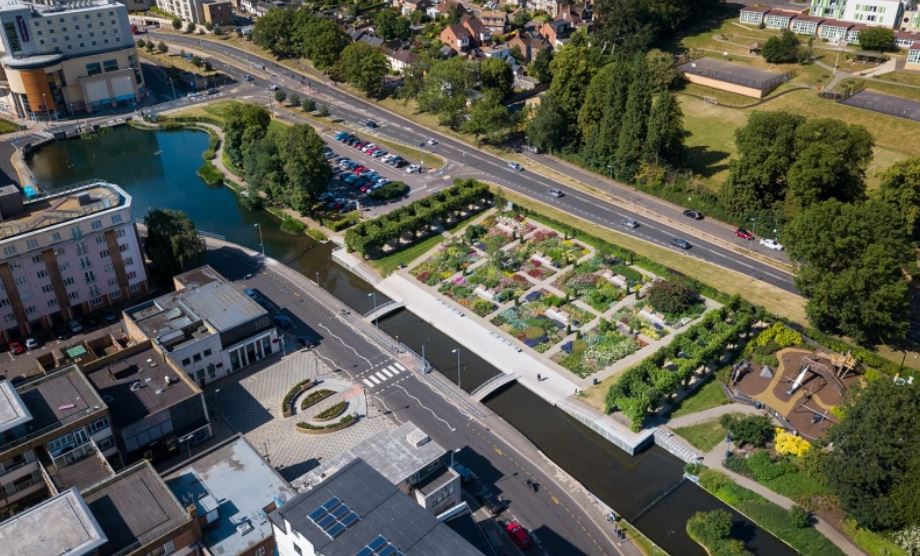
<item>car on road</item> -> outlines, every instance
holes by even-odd
[[[539,154],[540,150],[536,147],[528,144],[524,144],[522,148],[527,151],[533,154]]]
[[[527,530],[516,521],[510,521],[505,526],[505,531],[517,547],[523,550],[527,550],[533,546],[533,540]]]
[[[421,173],[421,166],[420,166],[416,164],[413,164],[406,168],[405,172],[409,174],[416,173]]]
[[[702,212],[696,210],[690,209],[686,209],[682,212],[684,216],[697,220],[703,220],[704,216]]]
[[[508,164],[509,168],[510,168],[516,171],[523,171],[523,166],[518,163],[514,162],[509,162]]]
[[[691,244],[687,240],[680,238],[673,238],[670,243],[675,246],[683,250],[687,250],[691,248]]]
[[[438,141],[433,138],[429,138],[427,141],[427,144],[431,146],[437,145],[438,143]]]
[[[377,128],[380,126],[373,120],[368,120],[365,124],[366,127],[373,129]]]
[[[9,352],[15,355],[19,355],[25,353],[26,350],[22,343],[18,341],[11,341],[9,344]]]
[[[628,218],[623,221],[623,225],[628,228],[634,229],[639,227],[639,223],[635,220],[630,218]]]
[[[761,245],[773,250],[781,251],[784,249],[783,245],[778,242],[777,240],[769,238],[762,238],[759,243]]]
[[[738,238],[750,241],[755,239],[755,236],[750,232],[742,228],[737,228],[735,234]]]
[[[563,192],[559,189],[553,188],[548,191],[549,195],[556,198],[560,198],[564,196],[564,192]]]
[[[245,74],[241,76],[243,80],[249,82],[253,81],[254,77],[248,74]]]
[[[37,349],[40,347],[40,343],[34,338],[31,337],[26,339],[25,344],[25,348],[28,350],[32,350]]]
[[[277,326],[283,330],[287,330],[293,327],[293,321],[288,317],[284,315],[276,315],[272,317],[272,320],[275,324]]]
[[[278,85],[274,84],[272,84],[268,86],[268,90],[272,91],[276,91],[279,89]]]

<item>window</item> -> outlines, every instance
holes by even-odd
[[[75,281],[74,277],[70,276],[70,277],[65,278],[63,282],[66,285],[73,285]]]
[[[110,254],[108,249],[105,249],[99,252],[99,257],[101,258],[105,258],[109,257]]]
[[[195,353],[192,358],[194,362],[200,362],[202,359],[202,355],[199,353]]]
[[[72,292],[70,292],[68,296],[71,300],[77,300],[79,296],[79,293],[76,291]]]
[[[30,249],[34,249],[38,247],[38,241],[34,239],[31,239],[27,240],[27,248]]]
[[[21,46],[17,32],[16,27],[14,22],[8,22],[4,24],[4,33],[7,37],[10,45],[10,49],[14,52],[18,52],[21,51]]]
[[[117,283],[117,279],[115,278],[110,278],[108,281],[108,286],[111,287],[115,286]]]
[[[87,253],[87,249],[85,243],[83,242],[78,242],[76,245],[76,254],[79,255],[84,255]]]
[[[28,315],[32,315],[36,313],[36,307],[34,306],[29,306],[26,310],[26,314]]]
[[[135,279],[137,275],[136,272],[132,271],[130,272],[128,272],[127,276],[129,280],[131,280]]]
[[[61,236],[59,232],[53,232],[52,235],[52,240],[55,241],[59,241],[61,240]]]
[[[126,266],[129,265],[133,264],[133,258],[129,257],[128,257],[124,259],[124,263]]]
[[[86,64],[86,71],[88,76],[92,76],[97,75],[102,73],[102,68],[100,63],[96,62]]]
[[[32,262],[35,264],[40,264],[41,262],[41,255],[34,255],[32,258]]]
[[[97,235],[96,238],[96,243],[100,245],[106,242],[104,235]]]
[[[38,279],[41,279],[46,277],[47,276],[47,272],[44,270],[39,270],[36,274]]]
[[[69,269],[70,265],[70,263],[69,262],[65,262],[60,265],[59,264],[59,268],[60,272],[63,272]]]
[[[109,427],[109,422],[107,417],[103,417],[89,424],[88,427],[90,434],[93,434],[102,430]]]
[[[47,307],[49,308],[53,308],[56,306],[57,302],[55,298],[52,298],[47,301]]]
[[[44,293],[49,293],[53,290],[53,286],[50,284],[46,284],[41,287],[41,291]]]
[[[126,244],[119,244],[119,250],[120,252],[124,252],[128,250],[128,245]]]
[[[181,363],[183,366],[187,366],[190,365],[191,361],[191,359],[189,358],[184,358]]]
[[[210,357],[212,354],[213,353],[211,349],[209,348],[205,350],[204,349],[203,355],[206,357]]]
[[[92,264],[91,259],[87,256],[84,256],[80,257],[80,265],[82,269],[91,268]]]
[[[109,294],[110,299],[114,300],[115,299],[119,299],[121,296],[121,291],[116,289],[116,290],[111,291]]]
[[[96,278],[94,272],[95,271],[89,270],[91,271],[86,271],[84,274],[85,280],[88,284],[89,283],[95,282]]]
[[[91,222],[91,228],[94,230],[98,230],[102,228],[102,224],[101,220],[95,220]]]
[[[122,222],[122,215],[120,214],[116,214],[112,216],[112,222],[113,224],[117,224]]]
[[[294,550],[298,555],[302,556],[302,554],[303,554],[301,549],[296,543],[292,543]]]
[[[3,248],[3,252],[5,256],[10,256],[15,254],[16,250],[15,245],[10,245]]]
[[[116,71],[120,68],[118,66],[118,62],[115,58],[110,60],[105,60],[103,63],[103,68],[105,72],[109,72]]]

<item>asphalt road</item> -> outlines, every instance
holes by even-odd
[[[287,92],[316,97],[320,95],[335,101],[328,104],[332,115],[359,125],[371,118],[381,125],[375,133],[409,145],[419,145],[431,138],[437,139],[438,145],[428,147],[432,152],[463,166],[450,177],[467,176],[487,179],[601,226],[618,228],[621,232],[632,233],[645,240],[674,249],[682,253],[744,274],[792,292],[796,292],[792,275],[754,258],[697,236],[693,237],[670,225],[646,218],[638,211],[632,211],[532,172],[514,170],[500,157],[481,151],[387,111],[370,101],[360,99],[340,90],[335,86],[304,75],[295,75],[292,70],[232,46],[189,36],[150,31],[150,38],[219,55],[234,61],[237,69],[221,63],[221,70],[235,76],[247,72],[252,73],[258,85],[276,84]],[[685,251],[673,247],[670,242],[675,238],[686,238],[693,247]],[[623,227],[621,222],[627,218],[637,219],[642,225],[634,230]],[[696,227],[701,233],[709,223],[701,224],[688,220],[683,224]],[[548,194],[554,188],[563,191],[565,195],[557,199]],[[271,80],[261,79],[256,75],[262,70],[271,75]],[[767,256],[780,257],[773,253],[762,252]]]
[[[563,555],[592,554],[620,554],[618,547],[607,540],[579,503],[562,488],[556,488],[553,481],[538,464],[541,460],[526,453],[537,449],[521,437],[512,439],[513,446],[491,431],[493,427],[511,427],[492,414],[483,422],[462,412],[413,373],[404,379],[385,382],[367,390],[386,412],[399,422],[412,421],[443,446],[456,452],[456,460],[470,468],[495,492],[510,502],[509,508],[500,516],[501,520],[518,520],[537,537],[542,553]],[[332,368],[339,369],[357,382],[382,367],[393,363],[394,359],[341,319],[337,313],[309,291],[298,286],[274,270],[264,268],[258,261],[237,248],[209,249],[208,262],[229,279],[246,287],[256,289],[278,306],[296,323],[288,334],[288,345],[294,347],[293,336],[308,334],[321,338],[315,353]],[[529,478],[545,486],[535,493],[525,482]],[[517,551],[510,543],[501,549],[510,554]],[[507,540],[503,532],[491,537]]]

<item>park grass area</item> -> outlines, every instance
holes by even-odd
[[[559,222],[565,222],[581,232],[627,249],[729,295],[739,295],[752,304],[763,306],[767,311],[796,323],[807,325],[807,319],[804,311],[805,301],[802,297],[766,283],[716,265],[711,264],[664,247],[649,243],[632,236],[620,233],[608,228],[601,227],[571,215],[542,202],[523,196],[505,188],[501,188],[501,193],[505,198],[522,207],[533,210]]]
[[[856,545],[870,556],[907,556],[907,552],[887,537],[883,535],[858,526],[853,518],[847,518],[842,523],[842,530],[850,539]]]
[[[671,419],[695,413],[730,403],[723,391],[719,380],[714,378],[709,380],[692,394],[681,401],[670,414]]]
[[[854,77],[843,81],[834,90],[840,90],[849,83],[864,85],[866,89],[880,93],[899,97],[920,102],[920,88],[908,87],[897,83],[882,81],[874,79],[866,79]]]
[[[707,453],[717,446],[726,436],[726,431],[719,421],[719,419],[714,419],[705,422],[684,427],[675,428],[674,431],[703,453]]]
[[[24,129],[20,125],[8,120],[0,118],[0,135],[15,132]]]
[[[895,71],[883,74],[876,78],[879,80],[890,82],[906,84],[920,87],[920,72],[904,70]]]
[[[196,118],[211,119],[223,124],[226,115],[230,108],[235,105],[242,104],[238,101],[232,100],[221,100],[212,103],[200,104],[172,113],[173,117]]]
[[[381,258],[368,261],[381,275],[385,276],[391,273],[403,265],[408,265],[413,261],[438,245],[445,239],[445,235],[434,235],[411,246]]]
[[[207,71],[194,65],[194,64],[177,53],[171,54],[165,54],[161,53],[157,50],[152,51],[145,48],[138,48],[137,52],[141,59],[151,62],[164,67],[171,67],[181,71],[206,76],[214,75],[216,70]]]

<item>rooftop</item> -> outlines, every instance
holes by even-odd
[[[0,543],[9,554],[40,554],[44,556],[80,556],[91,553],[107,541],[105,534],[93,515],[76,489],[69,489],[0,523]],[[53,524],[53,530],[49,528],[49,524]]]
[[[105,556],[116,553],[130,547],[142,546],[188,523],[191,519],[148,462],[144,460],[85,490],[83,495],[89,507],[109,541],[98,550],[100,555]]]
[[[266,512],[292,498],[296,493],[243,437],[239,438],[206,454],[165,477],[168,487],[185,506],[196,505],[197,515],[202,517],[217,508],[218,516],[216,521],[202,528],[204,544],[214,556],[230,556],[242,553],[272,535],[272,530]]]
[[[50,472],[51,479],[57,489],[61,491],[72,487],[83,489],[99,482],[113,475],[113,471],[101,453],[97,452],[75,462],[64,465]]]
[[[11,382],[7,380],[0,380],[0,433],[7,431],[31,420],[32,416],[22,400]]]
[[[89,379],[109,408],[115,426],[125,426],[140,420],[198,394],[199,390],[181,377],[163,358],[155,349],[150,347],[88,373]]]
[[[357,458],[311,490],[299,495],[271,514],[271,520],[283,530],[285,521],[312,544],[314,550],[327,556],[349,556],[372,554],[367,548],[370,543],[388,543],[407,556],[459,556],[481,554],[473,546],[413,501],[366,462]],[[341,516],[350,526],[337,525],[337,519],[332,519],[325,530],[317,523],[326,523],[331,517]],[[357,519],[349,518],[352,512],[357,515]],[[329,512],[324,511],[321,506],[328,508]],[[334,539],[327,531],[335,534]]]
[[[361,459],[371,466],[393,484],[397,485],[442,457],[448,451],[431,439],[415,425],[411,422],[406,422],[398,427],[381,434],[376,435],[327,460],[324,464],[292,482],[298,490],[319,483],[355,459]]]
[[[130,205],[130,196],[116,185],[100,181],[43,197],[24,203],[21,210],[15,214],[3,215],[3,219],[0,223],[0,239],[6,239],[48,228],[126,205]]]
[[[703,57],[678,66],[680,70],[686,73],[714,79],[730,83],[758,89],[762,91],[771,90],[786,80],[786,75],[757,69],[742,64],[734,63],[707,57]]]

